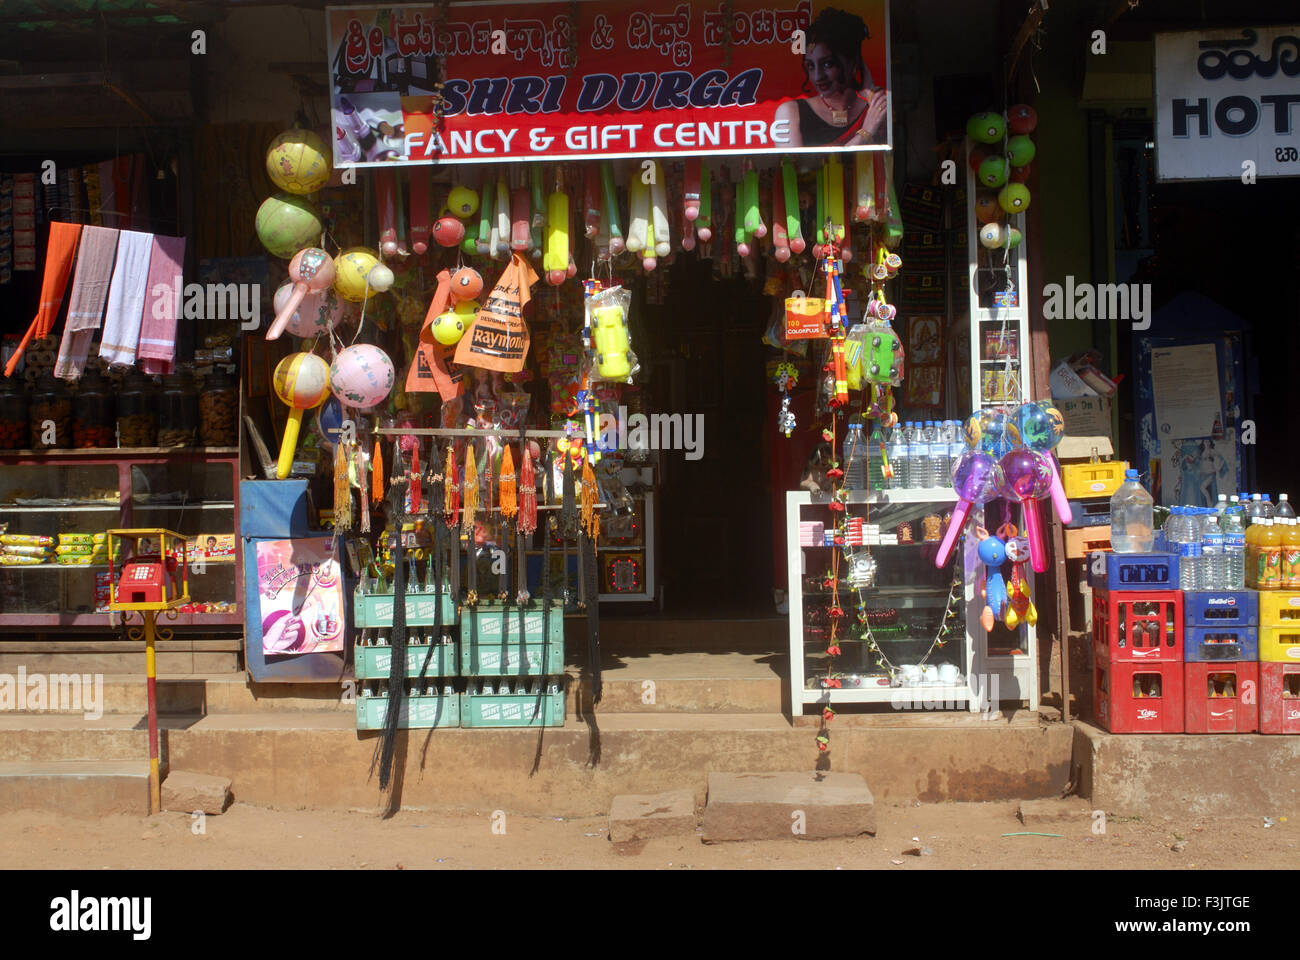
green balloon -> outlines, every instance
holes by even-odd
[[[1001,187],[1007,180],[1006,159],[1002,155],[986,158],[980,165],[978,171],[978,179],[983,186],[991,188]]]
[[[972,116],[968,121],[967,132],[971,139],[984,144],[991,144],[999,142],[1004,138],[1006,128],[1004,118],[999,114],[991,112],[984,112]]]
[[[323,228],[321,217],[315,207],[303,197],[281,192],[265,200],[258,209],[255,220],[255,228],[260,241],[272,255],[288,260],[301,249],[319,241]]]
[[[1022,167],[1032,162],[1036,153],[1036,148],[1033,142],[1028,136],[1020,135],[1009,138],[1007,145],[1007,155],[1013,167]]]

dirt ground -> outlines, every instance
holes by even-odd
[[[828,841],[791,840],[705,844],[695,835],[616,845],[609,842],[605,818],[562,820],[505,816],[505,833],[493,833],[493,812],[406,810],[387,820],[367,811],[276,810],[235,803],[223,815],[205,817],[200,834],[189,814],[167,813],[151,818],[121,815],[97,820],[79,820],[36,810],[0,814],[0,844],[7,868],[164,868],[168,869],[249,868],[493,869],[498,868],[720,869],[832,868],[893,870],[1035,868],[1064,869],[1235,868],[1294,869],[1297,863],[1297,819],[1283,811],[1269,819],[1107,819],[1105,834],[1094,834],[1092,818],[1061,824],[1023,826],[1016,817],[1016,802],[881,806],[878,810],[878,836]],[[1002,836],[1028,829],[1062,836]],[[920,847],[922,856],[903,852]]]

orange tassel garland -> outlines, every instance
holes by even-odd
[[[513,519],[518,515],[519,509],[517,499],[517,482],[511,449],[508,444],[504,447],[499,477],[499,504],[502,516],[508,519]]]

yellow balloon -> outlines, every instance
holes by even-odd
[[[334,288],[340,297],[351,302],[361,302],[379,292],[372,285],[368,287],[367,280],[372,269],[379,264],[379,259],[375,252],[363,247],[354,247],[343,252],[335,259],[336,273]]]

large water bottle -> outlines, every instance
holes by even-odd
[[[843,443],[844,486],[851,491],[865,490],[867,479],[867,447],[861,423],[849,423]]]
[[[1244,514],[1239,504],[1232,503],[1224,516],[1224,543],[1227,571],[1226,589],[1238,590],[1244,588],[1245,580],[1245,537]]]
[[[1288,494],[1284,493],[1279,493],[1279,501],[1276,506],[1274,514],[1275,518],[1296,518],[1296,513],[1288,498]]]
[[[1202,589],[1200,562],[1202,546],[1198,531],[1197,519],[1191,507],[1178,508],[1181,517],[1179,543],[1180,565],[1180,590],[1193,591]]]
[[[910,466],[908,445],[906,439],[906,426],[899,422],[892,430],[886,445],[886,450],[894,475],[892,480],[888,481],[888,488],[896,490],[901,489],[907,489],[910,485]]]
[[[960,422],[951,420],[951,426],[949,448],[949,474],[944,480],[945,487],[951,483],[951,471],[957,464],[966,448]]]
[[[936,424],[936,438],[931,447],[932,472],[933,480],[931,486],[938,488],[944,488],[950,483],[951,463],[950,457],[951,429],[951,422],[945,421]]]
[[[929,485],[931,477],[930,468],[929,443],[925,436],[924,430],[920,422],[911,422],[909,426],[909,487],[914,488],[924,488]]]
[[[1265,518],[1264,509],[1261,494],[1256,493],[1251,496],[1250,504],[1247,507],[1247,515],[1252,521]]]
[[[1202,532],[1202,589],[1215,590],[1223,590],[1228,589],[1227,557],[1224,551],[1225,545],[1225,536],[1220,526],[1216,512],[1207,508],[1203,512],[1201,528]]]
[[[1153,499],[1138,480],[1138,471],[1129,468],[1126,472],[1124,482],[1111,497],[1111,542],[1113,551],[1119,553],[1151,552],[1154,538]]]
[[[1276,510],[1275,506],[1271,501],[1271,495],[1267,494],[1262,494],[1262,516],[1266,519],[1271,519],[1275,518]]]

